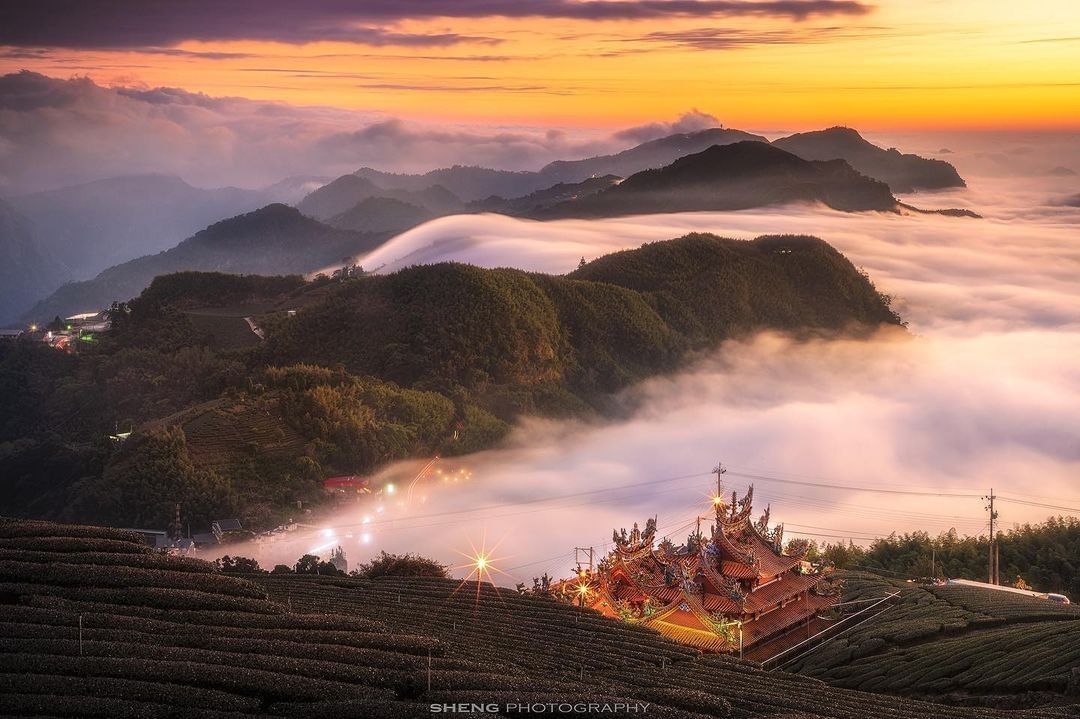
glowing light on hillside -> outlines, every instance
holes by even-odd
[[[385,490],[387,494],[392,495],[395,493],[396,489],[395,485],[392,483],[386,484]]]
[[[321,531],[322,536],[328,538],[334,536],[334,529],[326,528]]]
[[[476,585],[476,598],[479,602],[481,583],[485,581],[494,584],[494,574],[497,573],[510,578],[510,576],[496,567],[495,563],[503,558],[496,557],[495,553],[498,547],[498,542],[493,548],[487,549],[485,536],[479,549],[470,543],[470,553],[459,552],[468,562],[455,568],[469,570],[467,574],[457,588],[455,592],[467,583],[475,579]]]
[[[371,535],[368,533],[364,533],[361,537],[361,541],[366,544],[370,543],[371,541]]]

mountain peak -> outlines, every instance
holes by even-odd
[[[894,192],[909,192],[918,189],[934,189],[965,186],[964,182],[952,165],[941,160],[929,159],[879,147],[868,141],[852,128],[838,126],[822,130],[795,134],[775,140],[772,144],[807,160],[843,159],[861,173],[887,183]]]

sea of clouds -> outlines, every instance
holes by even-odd
[[[1069,178],[1031,174],[1021,180],[962,169],[969,179],[968,189],[903,198],[917,206],[974,208],[983,220],[932,215],[846,214],[808,205],[732,213],[694,213],[583,221],[531,222],[492,215],[444,217],[405,233],[364,259],[365,266],[386,272],[408,264],[449,260],[560,273],[604,253],[701,230],[742,239],[773,233],[806,233],[825,238],[867,272],[909,322],[908,331],[886,330],[867,341],[837,338],[800,342],[770,332],[728,343],[672,376],[655,378],[623,393],[624,416],[606,421],[523,420],[505,447],[442,463],[448,471],[464,465],[473,473],[468,481],[420,480],[409,502],[402,493],[372,499],[326,519],[326,537],[269,551],[263,560],[292,562],[297,551],[343,545],[354,563],[377,550],[418,551],[461,566],[474,547],[497,545],[502,584],[568,572],[576,545],[604,550],[612,530],[657,515],[662,532],[681,542],[698,514],[706,514],[715,463],[728,466],[724,489],[742,491],[753,482],[758,509],[771,503],[773,520],[785,522],[789,537],[862,543],[897,530],[985,532],[986,515],[980,495],[989,491],[1040,503],[1080,509],[1080,210],[1059,201],[1079,189]],[[1067,512],[1005,501],[999,504],[1003,528]],[[419,463],[388,466],[380,479],[406,487]],[[812,486],[807,483],[958,495],[885,494]],[[1048,149],[1045,162],[1062,156],[1060,149]]]

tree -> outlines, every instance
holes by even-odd
[[[364,578],[389,577],[448,577],[449,567],[434,560],[415,554],[393,554],[381,551],[379,556],[367,563],[360,564],[352,575]]]
[[[79,510],[98,521],[121,526],[146,527],[164,527],[174,518],[176,502],[182,504],[192,526],[206,526],[216,516],[230,516],[238,504],[238,497],[230,482],[211,470],[198,467],[188,451],[185,434],[177,425],[135,434],[124,443],[99,477],[90,480],[78,497]]]
[[[214,562],[222,573],[250,574],[266,573],[255,559],[239,556],[233,557],[226,555]]]
[[[320,561],[316,555],[306,554],[299,558],[294,566],[295,574],[318,574],[318,565]]]
[[[310,574],[326,576],[346,576],[344,572],[340,570],[330,562],[326,561],[321,561],[319,557],[309,554],[304,554],[297,562],[295,566],[295,574]]]
[[[269,572],[273,575],[291,574],[294,573],[293,568],[283,564],[278,564]]]
[[[578,269],[584,268],[587,264],[586,260],[585,259],[583,255],[580,259],[578,266]]]

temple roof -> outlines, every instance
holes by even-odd
[[[635,524],[630,532],[623,530],[612,533],[615,546],[595,571],[581,577],[591,588],[588,594],[592,606],[609,615],[655,628],[674,639],[708,651],[730,649],[731,622],[739,623],[746,646],[795,625],[834,601],[836,597],[822,597],[809,591],[825,578],[822,572],[791,572],[799,567],[806,553],[797,546],[791,555],[783,554],[783,525],[771,527],[768,507],[758,521],[751,521],[753,491],[752,486],[741,500],[733,494],[730,502],[716,500],[716,519],[709,539],[703,537],[699,526],[680,547],[663,537],[657,545],[655,517],[648,520],[643,530]],[[568,597],[576,587],[567,581],[562,589]]]
[[[812,587],[821,581],[821,574],[794,574],[785,576],[759,588],[748,594],[744,606],[746,612],[751,613],[767,609],[782,600],[798,594]]]
[[[758,571],[747,565],[737,562],[729,560],[722,560],[720,564],[720,573],[725,576],[742,579],[751,579],[758,576]]]
[[[754,551],[757,562],[757,567],[760,575],[767,577],[775,576],[800,564],[802,560],[801,557],[793,557],[777,553],[772,545],[764,540],[755,532],[749,533],[750,543]]]

